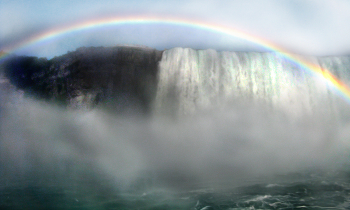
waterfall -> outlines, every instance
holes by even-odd
[[[327,83],[296,63],[275,52],[218,52],[212,49],[204,50],[197,50],[186,48],[174,48],[163,52],[162,58],[159,64],[158,86],[154,109],[158,112],[169,112],[184,115],[190,115],[199,110],[220,106],[234,102],[247,102],[251,104],[264,104],[275,110],[281,110],[293,118],[299,118],[303,116],[326,115],[339,117],[340,109],[349,109],[349,105],[332,90]],[[346,57],[303,57],[310,62],[327,69],[345,83],[350,84],[350,59]]]

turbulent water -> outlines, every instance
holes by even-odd
[[[117,113],[100,105],[91,109],[67,108],[26,96],[26,91],[18,90],[4,75],[0,77],[0,209],[191,209],[195,210],[224,209],[350,209],[350,172],[349,167],[350,137],[350,105],[321,79],[316,77],[308,70],[276,53],[232,52],[218,52],[214,50],[199,50],[175,48],[163,52],[157,70],[157,84],[150,84],[157,87],[153,97],[152,88],[148,88],[146,81],[135,90],[138,94],[152,97],[152,115],[141,116],[139,112]],[[310,62],[327,69],[345,83],[350,85],[350,57],[306,57]],[[133,82],[126,87],[128,95],[134,92],[132,85],[138,81],[137,65],[133,65],[133,75],[126,70],[134,56],[128,50],[128,62],[122,63],[123,55],[119,55],[117,64],[98,63],[104,70],[104,76],[94,82],[94,86],[104,89],[99,83],[108,77],[108,87],[121,88],[125,81],[114,84],[106,68],[123,65],[123,75],[114,78],[125,78]],[[151,70],[158,56],[142,57],[142,51],[137,51],[139,62],[146,62]],[[66,75],[65,68],[72,68],[67,61],[64,67],[58,69]],[[90,64],[74,64],[87,69]],[[114,51],[110,49],[106,55],[114,56]],[[147,77],[147,71],[142,69],[142,75]],[[84,88],[90,87],[79,80]],[[108,97],[114,96],[110,88]],[[97,75],[97,66],[92,75]],[[153,77],[146,80],[153,82]]]

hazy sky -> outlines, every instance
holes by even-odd
[[[102,0],[98,1],[86,0],[0,0],[0,49],[4,48],[31,36],[63,26],[68,26],[74,23],[106,17],[147,16],[171,17],[216,23],[245,31],[253,35],[266,39],[291,51],[303,54],[324,55],[349,54],[350,48],[350,1],[344,0],[204,0],[126,0]],[[204,49],[209,48],[220,50],[261,50],[261,47],[244,40],[194,28],[161,24],[152,24],[136,25],[129,25],[97,28],[58,37],[49,41],[34,46],[18,53],[52,57],[83,46],[111,46],[121,44],[140,44],[159,49],[170,48],[178,46]]]

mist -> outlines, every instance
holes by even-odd
[[[170,117],[155,115],[146,117],[134,112],[116,114],[101,108],[90,110],[67,110],[49,103],[26,97],[18,91],[9,94],[2,91],[1,95],[9,97],[6,103],[2,100],[1,113],[1,138],[0,147],[2,176],[15,183],[27,176],[45,178],[62,173],[64,177],[75,171],[70,168],[99,171],[100,176],[107,176],[118,190],[129,190],[146,177],[154,180],[147,186],[148,190],[158,188],[177,190],[190,188],[217,187],[223,182],[228,181],[234,186],[246,181],[260,179],[276,175],[320,169],[327,171],[338,169],[348,163],[349,141],[349,123],[342,124],[332,123],[321,117],[304,118],[297,121],[290,121],[282,114],[265,112],[263,106],[229,105],[223,108],[203,111],[192,116]]]

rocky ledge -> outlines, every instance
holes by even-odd
[[[6,76],[14,86],[26,92],[25,94],[73,108],[80,107],[90,108],[96,106],[106,106],[115,109],[123,109],[131,107],[136,108],[144,112],[148,112],[156,93],[157,83],[158,64],[162,55],[162,51],[148,48],[129,46],[119,46],[115,47],[82,47],[73,52],[69,52],[61,56],[50,59],[24,56],[12,56],[0,65]]]

